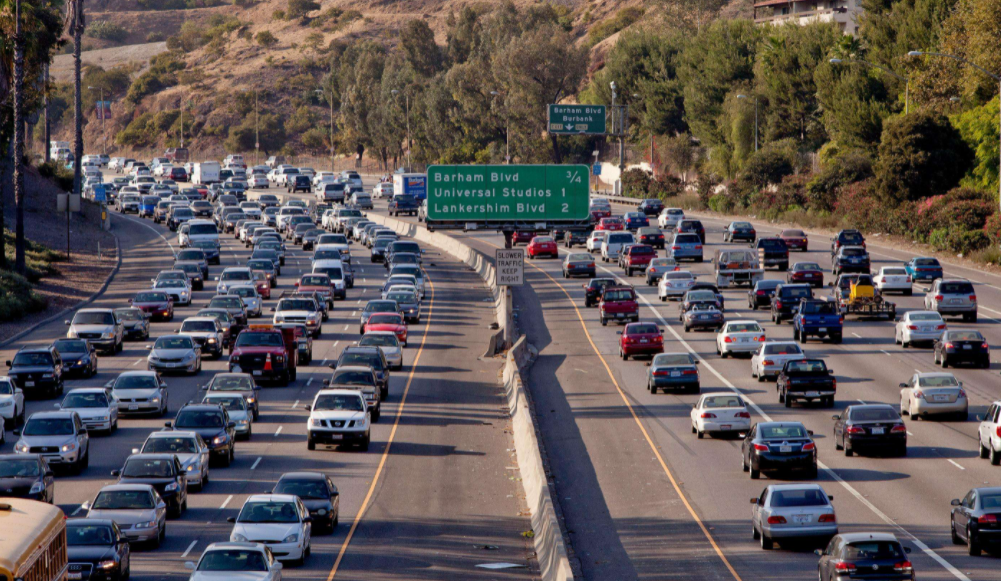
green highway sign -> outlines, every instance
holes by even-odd
[[[533,222],[586,220],[589,216],[589,167],[585,165],[434,165],[427,169],[427,214],[429,220],[469,222],[494,221],[516,221]]]
[[[606,107],[602,105],[569,105],[549,104],[548,109],[548,132],[556,134],[606,134]]]

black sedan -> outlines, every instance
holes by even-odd
[[[585,245],[589,234],[586,230],[569,230],[563,231],[559,230],[555,230],[553,234],[554,238],[558,241],[562,241],[566,248],[572,248],[577,245]]]
[[[663,211],[664,205],[662,201],[658,199],[645,199],[638,205],[638,210],[648,216],[658,216]]]
[[[746,241],[744,242],[754,243],[756,239],[756,231],[754,227],[751,223],[744,221],[736,221],[730,223],[726,228],[723,235],[723,240],[727,242]]]
[[[658,249],[664,249],[665,245],[665,237],[662,231],[656,227],[642,227],[637,230],[637,241],[641,244],[646,244]]]
[[[94,346],[84,339],[57,339],[52,345],[59,353],[63,363],[63,373],[86,378],[93,377],[98,372],[98,357]]]
[[[128,541],[115,522],[109,519],[68,519],[66,523],[66,539],[68,563],[68,579],[87,579],[91,581],[118,581],[130,578],[130,549]]]
[[[840,415],[834,415],[834,441],[836,450],[844,450],[846,456],[852,456],[856,450],[885,450],[900,456],[907,456],[907,429],[897,410],[888,404],[856,404],[848,407]]]
[[[293,472],[282,475],[272,492],[274,494],[289,494],[298,496],[309,511],[312,520],[313,532],[320,530],[329,533],[333,533],[339,522],[339,491],[330,478],[322,473],[312,472]]]
[[[54,502],[54,474],[43,457],[37,454],[5,454],[0,456],[0,489],[4,490],[4,496],[23,498],[50,503]]]
[[[757,281],[748,293],[748,307],[754,310],[765,306],[770,307],[772,298],[777,288],[783,282],[780,280],[770,279]]]
[[[817,455],[816,446],[812,438],[812,434],[801,422],[759,422],[749,430],[741,445],[742,457],[742,467],[745,472],[749,471],[752,479],[758,479],[761,472],[802,472],[808,479],[815,479],[817,475]]]
[[[799,262],[794,264],[786,276],[786,282],[791,283],[800,283],[809,284],[816,288],[823,287],[824,281],[824,276],[823,271],[817,262]]]
[[[882,581],[913,581],[915,577],[912,564],[907,555],[911,549],[903,546],[892,533],[875,533],[861,532],[857,533],[835,535],[830,541],[825,549],[815,551],[820,557],[818,564],[818,581],[840,581],[846,579],[878,579]]]
[[[943,368],[961,363],[969,363],[977,367],[990,368],[990,350],[988,342],[979,331],[971,330],[946,330],[934,344],[934,359],[936,364],[940,364]]]
[[[187,506],[188,494],[186,472],[175,454],[133,454],[127,458],[122,469],[111,471],[111,475],[119,478],[118,484],[147,484],[155,488],[160,496],[167,505],[168,513],[174,517],[180,517]]]
[[[590,280],[587,284],[583,285],[585,292],[585,298],[584,303],[585,307],[591,307],[597,305],[600,301],[603,291],[606,286],[613,286],[617,285],[617,281],[612,278],[595,278]]]
[[[1001,548],[1001,486],[990,488],[973,488],[962,500],[956,499],[951,501],[953,508],[951,512],[951,536],[954,544],[966,544],[970,556],[979,556],[983,550],[993,551]]]

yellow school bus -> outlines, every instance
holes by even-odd
[[[0,581],[65,581],[67,577],[67,549],[65,516],[59,508],[38,501],[10,498],[0,498]]]

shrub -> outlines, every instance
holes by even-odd
[[[272,46],[276,44],[279,40],[270,32],[266,30],[257,33],[255,37],[256,42],[260,45],[267,48]]]
[[[770,184],[778,184],[785,176],[793,174],[794,168],[794,160],[786,150],[766,147],[753,154],[738,175],[737,180],[744,188],[763,188]]]
[[[85,32],[89,37],[120,43],[124,42],[128,35],[128,31],[120,25],[107,21],[95,21],[86,26]]]
[[[652,197],[663,199],[678,196],[683,192],[683,185],[680,179],[670,174],[664,173],[654,179],[651,180],[648,187],[648,194]]]
[[[286,19],[286,14],[285,10],[281,9],[277,9],[272,12],[272,20],[283,21]]]
[[[807,201],[810,207],[819,210],[829,211],[833,209],[837,189],[842,186],[872,177],[872,162],[870,156],[864,152],[858,151],[850,151],[834,156],[809,182],[806,186]]]
[[[126,101],[137,105],[145,96],[177,84],[176,72],[184,69],[185,65],[178,55],[171,52],[159,54],[151,59],[149,69],[134,80],[126,95]]]
[[[976,251],[982,250],[990,245],[990,238],[981,230],[964,230],[958,227],[937,229],[931,232],[928,242],[938,250],[967,254]]]
[[[717,177],[709,171],[703,171],[699,176],[696,185],[697,196],[700,203],[700,208],[704,208],[709,207],[708,204],[716,189],[719,184]]]
[[[157,42],[162,42],[168,39],[165,34],[161,32],[150,32],[146,37],[146,42],[150,43]]]
[[[640,19],[645,12],[645,8],[635,7],[626,7],[619,10],[614,17],[605,20],[597,24],[590,29],[588,33],[588,40],[591,45],[596,44],[616,33],[631,25]]]
[[[651,175],[647,171],[637,168],[632,168],[622,173],[621,180],[623,191],[623,195],[630,197],[642,198],[646,197],[649,191],[652,179]]]
[[[37,169],[42,177],[48,178],[53,180],[59,188],[66,192],[72,191],[74,178],[72,171],[67,169],[61,164],[53,161],[39,165]]]
[[[288,20],[306,17],[309,12],[319,10],[321,7],[319,3],[312,0],[288,0],[288,3],[286,12]]]
[[[996,213],[988,218],[983,228],[984,232],[995,245],[1001,244],[1001,214]]]
[[[725,214],[731,212],[735,206],[733,199],[725,194],[721,193],[711,196],[708,200],[707,207],[712,211]]]
[[[44,310],[47,306],[47,300],[34,291],[31,284],[25,277],[7,270],[0,270],[0,321],[4,322],[17,320],[26,315]]]

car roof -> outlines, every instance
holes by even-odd
[[[121,372],[118,376],[118,378],[129,376],[156,376],[157,372],[149,370],[133,370],[131,371],[127,371]]]
[[[88,308],[84,309],[79,309],[76,313],[113,313],[114,309],[110,308]]]
[[[282,474],[279,480],[292,479],[292,478],[301,479],[314,479],[319,480],[328,478],[324,473],[314,472],[300,471],[302,472],[290,472]]]
[[[368,366],[354,365],[345,366],[339,367],[333,371],[342,371],[346,370],[351,371],[364,371],[371,372],[372,368]]]
[[[814,489],[824,490],[819,483],[791,483],[789,484],[771,484],[766,488],[773,490],[791,490]]]
[[[151,485],[147,484],[133,483],[127,483],[125,484],[113,484],[102,487],[99,492],[110,491],[147,491],[151,492],[155,490]]]
[[[67,394],[78,393],[107,393],[106,388],[102,387],[80,387],[78,388],[74,388],[66,392]]]
[[[152,432],[148,435],[147,440],[149,439],[173,437],[189,437],[193,438],[197,436],[196,432],[181,430],[162,430],[160,431]]]
[[[174,454],[164,453],[136,453],[128,456],[127,460],[132,458],[151,459],[158,459],[169,460],[174,458],[176,456]]]
[[[873,533],[848,533],[840,534],[840,538],[847,543],[859,542],[868,540],[883,541],[899,541],[895,535],[891,533],[871,532]]]

